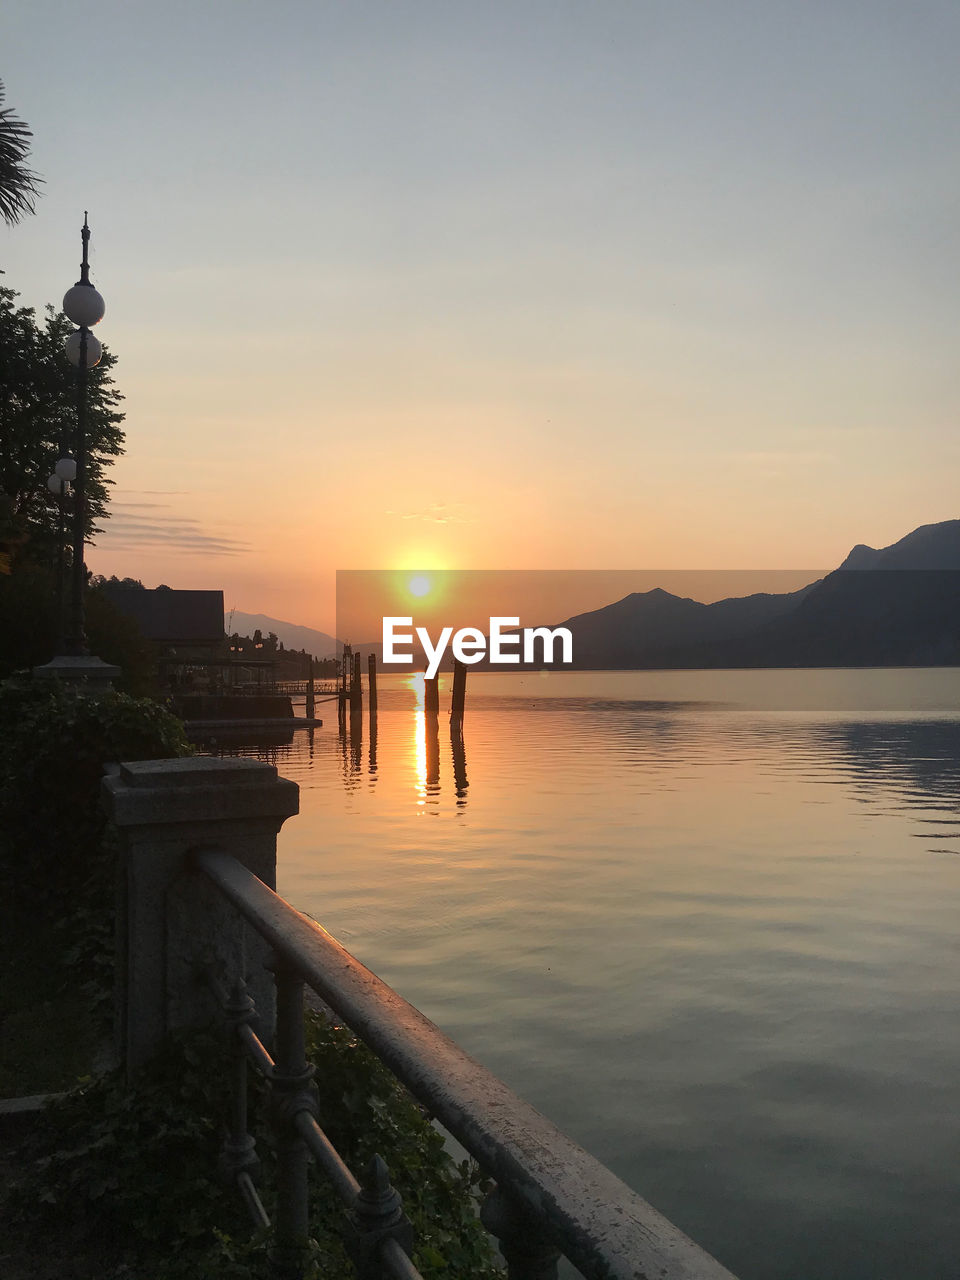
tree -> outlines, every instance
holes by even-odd
[[[38,188],[42,180],[25,165],[32,133],[26,124],[18,120],[8,107],[0,110],[0,213],[8,225],[15,225],[26,213],[33,213],[35,197],[39,194]],[[5,90],[0,80],[0,108],[5,98]]]
[[[33,308],[16,307],[16,292],[0,287],[0,493],[8,498],[7,533],[13,540],[23,540],[13,556],[51,565],[57,557],[58,498],[51,494],[46,483],[60,455],[71,450],[76,431],[78,376],[62,349],[65,338],[74,330],[68,319],[48,306],[44,324],[37,324]],[[105,349],[100,363],[87,374],[87,537],[99,532],[99,523],[107,517],[108,481],[104,471],[123,450],[122,413],[117,410],[122,397],[115,389],[110,373],[117,359]]]
[[[0,578],[0,682],[15,671],[47,662],[56,650],[58,628],[56,578],[52,567],[20,560],[14,573]],[[139,628],[118,609],[103,589],[104,578],[96,578],[86,594],[87,633],[92,650],[109,662],[121,667],[119,687],[138,696],[152,694],[156,687],[156,663],[150,643],[140,633]]]
[[[122,587],[127,590],[145,590],[142,580],[129,577],[120,578],[116,575],[112,575],[108,578],[104,575],[93,575],[89,581],[89,586],[93,589],[98,589],[108,586],[112,588]]]

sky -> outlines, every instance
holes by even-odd
[[[960,516],[960,332],[960,76],[960,7],[953,1],[885,2],[460,0],[205,0],[205,4],[10,0],[0,18],[0,70],[10,107],[34,130],[32,165],[46,180],[35,216],[0,232],[0,265],[25,306],[59,301],[78,275],[82,211],[90,210],[92,279],[107,300],[98,335],[118,357],[115,380],[126,398],[126,453],[114,469],[113,519],[87,558],[92,569],[179,587],[223,588],[227,607],[332,630],[336,569],[830,569],[858,542],[886,546],[918,525]]]

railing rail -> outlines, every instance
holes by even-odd
[[[288,1096],[293,1123],[280,1152],[281,1194],[306,1176],[303,1152],[310,1147],[345,1200],[376,1202],[376,1194],[360,1185],[330,1146],[312,1114],[308,1093],[310,1074],[303,1061],[302,982],[314,990],[377,1055],[410,1091],[496,1180],[497,1190],[484,1206],[483,1222],[499,1239],[512,1278],[555,1276],[556,1253],[561,1252],[590,1280],[732,1280],[732,1274],[490,1072],[477,1063],[421,1013],[367,969],[316,923],[304,916],[227,853],[206,851],[195,854],[195,865],[274,951],[277,967],[277,1064],[251,1029],[241,991],[227,1006],[238,1028],[241,1048]],[[417,1275],[396,1237],[386,1229],[377,1247],[386,1272],[413,1280]],[[380,1210],[384,1215],[391,1191],[384,1172],[368,1175],[379,1182]],[[245,1115],[234,1116],[233,1146],[242,1154]],[[286,1233],[294,1238],[304,1225],[293,1222]]]

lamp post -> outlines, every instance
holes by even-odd
[[[76,464],[74,459],[68,456],[63,456],[57,461],[53,474],[48,478],[47,485],[49,490],[58,500],[58,517],[56,575],[57,640],[58,650],[63,648],[65,629],[64,605],[65,547],[65,523],[66,509],[65,504],[69,484],[76,479]]]
[[[57,500],[57,513],[58,517],[57,528],[56,579],[56,605],[57,647],[58,651],[63,648],[64,632],[64,577],[65,506],[67,482],[58,475],[56,471],[48,478],[47,487]]]
[[[68,318],[79,327],[66,341],[65,348],[68,358],[79,367],[78,386],[74,492],[73,532],[70,603],[65,648],[67,656],[84,657],[87,653],[84,629],[83,591],[85,586],[84,557],[86,503],[86,427],[88,370],[98,364],[102,354],[101,344],[90,332],[90,327],[99,323],[105,312],[105,301],[89,280],[88,250],[90,231],[86,211],[82,231],[82,258],[80,279],[64,296],[63,309]]]
[[[69,603],[62,654],[46,665],[35,669],[35,674],[84,681],[93,688],[106,687],[120,674],[119,670],[88,654],[84,626],[84,594],[85,581],[84,552],[87,499],[87,413],[88,371],[99,363],[102,356],[102,346],[90,330],[105,314],[105,301],[89,280],[88,249],[90,232],[86,210],[81,231],[82,255],[80,279],[65,293],[62,311],[79,328],[65,340],[65,354],[78,369],[76,435],[73,457],[61,457],[47,486],[60,496],[62,521],[65,483],[72,482],[73,500],[72,556]]]

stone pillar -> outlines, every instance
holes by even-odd
[[[238,976],[244,977],[257,1008],[256,1030],[265,1040],[272,1037],[274,1018],[273,978],[265,969],[270,949],[192,865],[193,852],[212,848],[229,853],[271,888],[276,888],[276,836],[284,820],[299,811],[298,784],[279,777],[275,766],[247,759],[196,758],[125,763],[103,780],[103,804],[120,837],[117,949],[117,1055],[130,1074],[157,1052],[169,1030],[208,1024],[214,1016],[213,996],[200,974],[210,965],[227,991]]]

